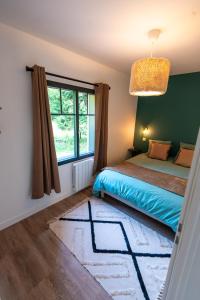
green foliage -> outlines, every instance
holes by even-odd
[[[75,114],[75,113],[76,107],[75,109],[76,97],[75,92],[71,90],[67,90],[61,89],[62,108],[62,112],[65,113],[71,114]]]
[[[48,87],[48,93],[50,105],[50,109],[51,113],[61,113],[60,98],[60,93],[59,89],[50,87]]]
[[[86,93],[80,92],[78,93],[79,107],[79,114],[87,114],[87,110],[88,96],[87,98],[88,94]]]
[[[75,156],[76,150],[75,138],[76,126],[76,92],[72,90],[60,89],[61,88],[48,87],[48,93],[49,97],[50,109],[52,116],[52,122],[54,133],[56,151],[58,159],[62,157],[71,157]],[[90,117],[87,116],[88,108],[88,94],[84,92],[79,92],[78,94],[79,114],[85,114],[85,116],[81,115],[79,117],[79,129],[80,153],[88,153],[89,132],[89,128],[88,124]],[[89,100],[89,109],[95,105],[93,104],[91,105]],[[92,100],[94,103],[94,96]]]

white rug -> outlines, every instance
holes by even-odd
[[[173,243],[165,237],[105,202],[95,197],[91,197],[85,202],[79,206],[68,212],[60,219],[50,224],[51,229],[71,251],[77,258],[80,262],[115,300],[156,300],[159,294],[161,288],[166,278]]]

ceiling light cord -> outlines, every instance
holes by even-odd
[[[151,38],[150,51],[150,57],[153,58],[154,57],[153,54],[155,51],[155,47],[157,40],[157,38]]]
[[[149,41],[150,39],[151,43],[150,57],[153,58],[153,53],[155,44],[158,39],[160,35],[161,31],[160,29],[154,29],[148,32]]]
[[[154,46],[154,41],[152,39],[150,50],[150,57],[153,58],[153,52],[154,48],[153,50]]]

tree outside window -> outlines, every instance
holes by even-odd
[[[71,161],[81,159],[88,156],[92,156],[94,152],[95,117],[95,96],[93,90],[71,86],[60,83],[48,81],[48,92],[52,122],[54,137],[56,152],[59,165]]]

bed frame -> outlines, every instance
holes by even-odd
[[[146,211],[139,208],[133,204],[126,200],[122,198],[118,197],[118,196],[103,190],[101,190],[100,193],[100,197],[101,199],[105,199],[105,194],[125,204],[130,207],[131,207],[140,212],[157,221],[158,221],[166,226],[167,226],[164,222],[155,217],[151,215],[147,212]]]

